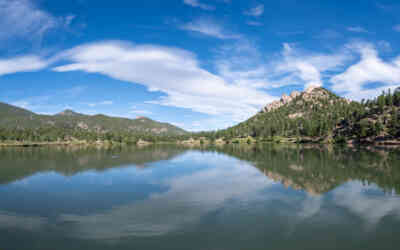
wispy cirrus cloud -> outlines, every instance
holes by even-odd
[[[211,19],[205,18],[201,18],[199,19],[198,19],[180,26],[181,29],[188,31],[199,33],[203,35],[212,37],[220,39],[239,39],[241,36],[237,34],[232,33],[228,31],[221,25]]]
[[[135,108],[131,109],[129,112],[130,114],[141,115],[150,115],[154,113],[152,112],[147,110],[143,110]]]
[[[396,25],[393,27],[393,31],[394,30],[398,32],[400,32],[400,24]]]
[[[105,101],[96,102],[86,103],[89,107],[94,107],[108,105],[112,105],[113,103],[113,101],[107,100]]]
[[[215,10],[215,7],[211,5],[205,4],[201,2],[199,1],[201,0],[183,0],[183,3],[192,7],[204,9],[203,10],[211,11]]]
[[[315,38],[321,39],[325,39],[330,40],[342,38],[342,34],[336,31],[337,30],[329,29],[324,29],[316,35],[315,34]]]
[[[257,17],[261,16],[264,12],[264,5],[262,4],[260,4],[244,12],[244,14],[250,16]]]
[[[65,109],[72,109],[71,105],[76,106],[76,98],[83,94],[87,87],[83,86],[71,87],[71,88],[54,91],[53,90],[43,91],[43,95],[31,96],[26,96],[26,94],[21,98],[16,98],[13,100],[9,100],[10,97],[6,98],[7,102],[15,106],[30,110],[31,111],[43,114],[54,114],[59,112]]]
[[[57,28],[63,28],[71,24],[75,17],[74,15],[69,15],[65,17],[56,17],[45,11],[40,9],[30,0],[0,0],[0,41],[21,39],[34,41],[35,40],[40,42],[46,33]]]
[[[347,30],[351,32],[360,33],[369,33],[368,30],[360,26],[349,26],[351,27],[347,27]]]
[[[248,21],[247,24],[251,26],[263,26],[263,23],[255,21]]]

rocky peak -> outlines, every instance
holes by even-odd
[[[66,116],[70,116],[79,115],[79,113],[72,111],[74,110],[67,109],[63,111],[57,114],[59,115]]]
[[[274,110],[293,101],[293,100],[299,96],[301,96],[303,99],[308,100],[315,98],[319,98],[328,97],[328,91],[318,86],[309,86],[304,92],[294,91],[288,96],[287,94],[283,94],[280,100],[275,101],[269,104],[263,108],[262,112],[269,112]]]
[[[311,93],[316,89],[320,88],[320,86],[310,86],[306,88],[305,93],[311,94],[309,93]]]
[[[285,104],[289,103],[292,99],[291,97],[285,94],[283,94],[280,100],[281,102]]]
[[[298,91],[293,91],[290,95],[290,96],[292,99],[296,98],[296,97],[301,95],[302,94]]]
[[[143,116],[137,116],[136,119],[149,119],[147,117]]]

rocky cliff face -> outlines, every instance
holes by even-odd
[[[296,100],[299,97],[305,101],[317,100],[321,99],[325,99],[329,98],[331,94],[326,90],[325,89],[318,86],[309,86],[305,91],[301,92],[297,91],[293,91],[289,96],[285,94],[282,95],[281,99],[273,102],[265,106],[262,110],[262,112],[269,112],[277,109]],[[344,99],[347,103],[350,103],[350,100]],[[301,100],[297,100],[300,101],[301,103]]]
[[[282,106],[289,103],[294,99],[301,94],[301,93],[297,91],[293,91],[290,95],[291,96],[287,96],[285,93],[281,98],[282,99],[273,102],[265,106],[262,111],[265,112],[273,111],[273,110],[277,109]]]

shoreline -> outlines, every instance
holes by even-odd
[[[198,139],[191,138],[187,140],[175,141],[164,141],[152,142],[140,140],[136,143],[129,144],[125,143],[110,141],[97,141],[93,142],[81,141],[67,141],[45,142],[18,142],[16,141],[0,142],[0,148],[7,147],[32,147],[55,146],[92,146],[96,147],[101,146],[133,146],[131,145],[140,146],[166,144],[172,144],[186,146],[208,146],[212,145],[216,146],[231,145],[246,145],[269,144],[280,144],[303,145],[334,145],[352,147],[360,146],[371,147],[387,147],[396,148],[400,147],[400,140],[396,139],[374,141],[368,140],[361,141],[351,140],[344,141],[340,143],[336,143],[332,140],[328,140],[320,138],[299,138],[283,137],[257,139],[249,137],[247,138],[233,138],[229,140],[220,139],[212,140],[204,138],[196,138]]]

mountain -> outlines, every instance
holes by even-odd
[[[183,135],[188,133],[182,129],[167,123],[161,123],[145,117],[140,117],[136,119],[131,119],[112,117],[104,115],[86,115],[75,112],[71,110],[66,110],[55,115],[44,115],[36,114],[30,111],[4,103],[0,103],[0,128],[7,130],[29,130],[33,131],[42,130],[63,130],[68,135],[79,132],[84,132],[96,134],[119,133],[140,134],[169,136],[174,135]]]
[[[310,87],[302,92],[295,91],[288,95],[284,94],[280,99],[267,105],[258,113],[246,121],[222,131],[216,133],[217,138],[223,137],[228,140],[250,137],[266,140],[276,140],[298,142],[364,142],[391,141],[395,144],[399,143],[400,130],[399,121],[400,91],[397,91],[393,94],[385,93],[374,100],[360,103],[352,101],[338,96],[326,89],[321,87]]]
[[[248,137],[246,136],[269,138],[276,136],[289,137],[313,137],[322,139],[332,134],[338,122],[357,110],[362,108],[361,104],[339,97],[326,89],[321,87],[309,87],[303,92],[294,91],[289,95],[284,94],[281,99],[273,102],[267,105],[257,114],[248,120],[228,129],[224,132],[231,137]]]

